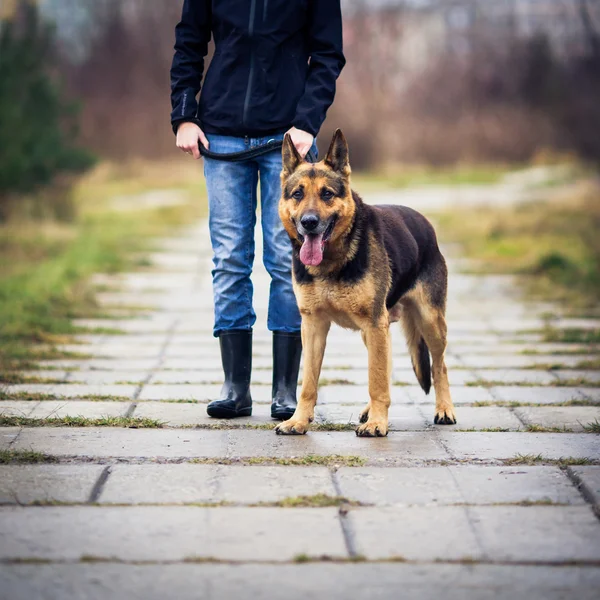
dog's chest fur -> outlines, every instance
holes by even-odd
[[[326,279],[315,279],[308,285],[294,285],[299,307],[301,314],[325,314],[334,322],[342,327],[350,329],[361,329],[366,319],[372,320],[377,293],[374,279],[371,274],[366,274],[360,281],[352,284]]]

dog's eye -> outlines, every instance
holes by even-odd
[[[328,190],[323,190],[321,195],[324,200],[330,200],[333,198],[334,194],[332,191]]]
[[[299,189],[292,193],[292,198],[296,200],[302,200],[304,194],[302,190]]]

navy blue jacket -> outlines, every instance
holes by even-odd
[[[337,79],[345,63],[342,48],[342,23],[340,0],[185,0],[181,22],[176,27],[175,53],[171,71],[172,107],[171,121],[175,132],[179,123],[187,121],[196,122],[205,132],[237,136],[260,136],[284,131],[293,126],[316,135],[334,98]],[[207,72],[198,104],[197,97],[201,87],[205,58],[212,32],[215,44],[215,53]]]

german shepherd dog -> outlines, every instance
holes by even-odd
[[[305,357],[301,394],[293,417],[275,427],[278,434],[305,434],[313,420],[319,378],[328,334],[332,321],[345,328],[360,330],[368,352],[369,386],[370,401],[362,411],[356,434],[365,437],[386,436],[388,432],[388,410],[390,403],[391,364],[390,323],[400,320],[405,333],[416,378],[426,394],[430,391],[432,374],[436,397],[435,424],[455,424],[456,418],[450,394],[445,359],[447,328],[445,318],[447,290],[447,269],[432,226],[421,214],[407,207],[382,205],[369,207],[351,188],[348,145],[341,131],[337,130],[324,160],[315,164],[304,162],[288,135],[283,144],[282,196],[279,205],[279,214],[293,245],[293,285],[302,319],[302,340]]]

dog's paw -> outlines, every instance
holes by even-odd
[[[445,425],[453,425],[457,422],[453,407],[437,410],[434,419],[434,424]]]
[[[371,407],[370,402],[361,412],[359,416],[359,422],[362,423],[366,423],[368,420],[370,408]]]
[[[383,437],[387,436],[388,432],[388,425],[386,421],[367,420],[365,424],[358,426],[356,430],[356,435],[360,437]]]
[[[288,420],[281,423],[275,427],[276,434],[281,435],[302,435],[307,433],[309,425],[309,421],[302,421],[296,420],[292,418]]]

